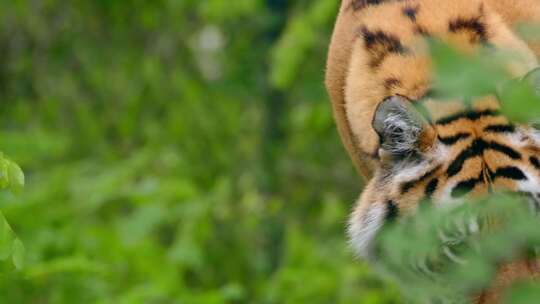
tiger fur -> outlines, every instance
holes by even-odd
[[[497,49],[510,50],[518,56],[506,66],[511,75],[525,80],[539,76],[537,57],[540,53],[540,42],[528,41],[516,34],[515,26],[521,23],[540,23],[540,0],[343,0],[340,9],[329,50],[326,74],[326,87],[331,99],[335,119],[342,141],[359,173],[368,181],[350,218],[349,236],[353,247],[359,256],[372,259],[372,240],[388,218],[413,213],[419,201],[430,198],[438,205],[457,203],[463,194],[485,194],[495,189],[526,193],[536,204],[540,204],[540,132],[529,126],[514,124],[500,113],[499,101],[495,95],[481,96],[465,103],[461,100],[439,102],[430,95],[432,63],[422,44],[426,37],[436,38],[465,52],[474,52],[478,47],[488,45]],[[538,274],[536,261],[523,260],[501,266],[491,289],[482,293],[477,299],[477,303],[497,303],[504,286],[519,278],[534,277]],[[421,100],[429,117],[421,117],[412,106]]]

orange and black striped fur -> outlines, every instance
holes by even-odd
[[[426,37],[432,37],[447,43],[464,52],[475,52],[479,47],[488,45],[496,49],[509,50],[518,55],[507,66],[508,71],[516,77],[524,80],[537,79],[540,72],[537,68],[538,42],[525,40],[517,35],[514,26],[522,22],[540,22],[540,0],[343,0],[330,47],[327,68],[326,85],[333,104],[334,114],[341,137],[357,169],[369,181],[351,215],[349,232],[352,245],[360,256],[371,258],[371,241],[385,221],[393,217],[414,212],[419,202],[427,198],[439,205],[457,203],[464,194],[483,194],[495,190],[507,190],[524,193],[540,206],[540,132],[529,126],[514,124],[499,112],[499,101],[495,95],[480,96],[466,102],[458,99],[442,103],[429,93],[432,82],[431,61],[425,43]],[[534,276],[537,270],[527,261],[502,267],[495,285],[502,285],[518,277]],[[489,292],[478,302],[492,302],[497,296],[497,292]],[[420,115],[413,105],[422,102],[424,115]]]

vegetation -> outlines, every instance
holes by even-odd
[[[49,1],[5,1],[0,4],[0,101],[0,149],[22,167],[28,181],[20,194],[0,193],[0,209],[25,247],[25,266],[18,271],[11,261],[1,262],[0,303],[367,303],[396,302],[397,294],[361,263],[354,260],[348,248],[343,227],[350,208],[362,187],[337,137],[323,83],[325,54],[338,1],[181,0]]]
[[[0,149],[24,169],[27,181],[14,163],[0,156],[0,186],[12,189],[0,193],[0,209],[7,221],[0,217],[0,303],[400,303],[402,296],[387,278],[395,278],[404,291],[412,285],[428,288],[422,296],[429,299],[438,287],[431,282],[410,280],[409,285],[392,275],[393,255],[379,273],[353,257],[346,243],[344,228],[347,215],[362,186],[338,139],[322,80],[326,49],[339,1],[232,0],[173,0],[15,1],[0,3],[0,99]],[[445,62],[462,60],[443,47],[440,51],[441,78],[445,80]],[[509,96],[519,101],[531,101],[525,90],[511,90]],[[393,242],[394,253],[401,254],[408,244]],[[388,231],[390,241],[409,225],[396,226],[397,231]],[[517,295],[528,295],[536,289],[525,285]],[[429,223],[443,215],[437,213],[423,217]],[[426,236],[426,246],[439,246]]]
[[[523,197],[502,193],[497,193],[491,197],[471,199],[460,206],[449,208],[431,208],[431,202],[422,202],[418,211],[413,217],[405,218],[386,227],[376,244],[382,255],[377,265],[379,271],[397,282],[404,297],[415,303],[469,303],[472,295],[491,285],[500,263],[537,255],[540,244],[540,234],[538,230],[538,215]],[[465,55],[435,40],[430,43],[436,75],[434,86],[434,92],[442,102],[449,97],[471,100],[476,96],[497,94],[502,103],[504,114],[519,122],[527,123],[538,116],[539,96],[537,71],[522,79],[514,79],[504,71],[505,62],[512,58],[512,53],[486,48],[473,55]],[[528,303],[540,295],[540,287],[530,282],[516,282],[504,295],[506,303]]]

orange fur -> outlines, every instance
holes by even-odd
[[[498,100],[493,96],[478,97],[471,102],[470,109],[459,100],[442,103],[432,100],[423,101],[432,121],[443,120],[461,112],[488,113],[474,118],[461,118],[445,123],[436,123],[423,129],[419,140],[421,153],[425,155],[425,170],[417,168],[416,179],[410,187],[404,184],[412,176],[399,177],[400,170],[391,175],[392,157],[381,148],[381,138],[372,125],[378,108],[389,96],[402,96],[413,103],[427,94],[432,81],[430,57],[425,42],[425,35],[435,37],[465,52],[474,52],[482,43],[488,43],[497,48],[510,50],[519,56],[506,67],[515,76],[519,78],[538,65],[536,56],[540,54],[539,42],[523,40],[514,29],[519,23],[540,22],[540,0],[343,0],[341,6],[329,50],[326,74],[326,86],[332,102],[334,115],[340,136],[358,172],[369,181],[351,217],[351,230],[355,230],[367,216],[375,216],[374,210],[380,213],[385,202],[392,202],[404,214],[413,213],[419,201],[431,188],[433,197],[444,197],[458,182],[473,181],[470,191],[473,195],[486,194],[491,187],[523,192],[524,184],[517,182],[521,173],[540,181],[540,172],[532,159],[539,157],[540,145],[532,131],[524,126],[518,131],[489,131],[490,128],[511,128],[511,122],[502,115],[488,114],[499,110]],[[477,298],[477,303],[496,303],[503,289],[514,279],[537,276],[537,270],[530,261],[517,261],[501,267],[491,290],[485,292]],[[467,158],[457,172],[451,172],[457,158],[477,143],[481,152],[477,157]],[[467,135],[447,146],[436,141],[446,139],[450,141],[461,134]],[[540,195],[540,183],[536,186]]]
[[[375,95],[374,89],[363,83],[354,85],[355,89],[347,86],[347,75],[356,74],[350,70],[355,66],[351,61],[361,61],[352,53],[358,42],[358,28],[369,20],[373,23],[383,27],[392,27],[397,33],[410,39],[410,27],[401,16],[388,15],[386,11],[393,9],[391,7],[379,12],[380,7],[371,8],[367,11],[356,12],[351,8],[351,0],[343,0],[340,7],[328,53],[325,83],[332,102],[333,111],[337,127],[343,143],[360,175],[367,180],[371,178],[375,164],[369,155],[374,152],[376,145],[376,139],[373,133],[364,135],[359,138],[354,132],[346,108],[345,96],[346,90],[359,91],[366,90],[365,94]],[[492,12],[491,17],[494,23],[500,23],[501,34],[497,35],[496,40],[498,44],[513,49],[518,49],[526,52],[524,42],[519,39],[509,30],[519,23],[540,22],[540,0],[488,0],[484,2]],[[423,6],[427,4],[426,13],[423,17],[427,23],[426,28],[430,30],[441,30],[441,24],[437,21],[449,18],[443,14],[458,14],[469,11],[478,1],[421,1]],[[367,96],[366,108],[353,115],[367,119],[366,123],[370,122],[369,118],[376,102]],[[408,77],[425,77],[413,69],[406,71],[399,69],[394,69],[389,65],[390,74],[395,73],[399,75],[408,72],[414,72]],[[540,43],[536,41],[527,41],[531,49],[540,55]],[[351,92],[351,98],[356,98],[355,92]],[[421,91],[423,87],[419,87],[414,89]],[[424,65],[418,61],[417,65]],[[405,84],[405,91],[409,84]],[[352,78],[351,82],[358,80]]]

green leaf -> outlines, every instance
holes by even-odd
[[[512,287],[505,297],[504,303],[521,304],[526,304],[534,302],[532,299],[540,299],[540,285],[537,283],[521,283],[516,286]]]
[[[434,90],[438,93],[447,97],[468,98],[493,94],[496,90],[496,86],[509,78],[504,68],[504,64],[510,56],[501,52],[497,53],[489,49],[482,49],[473,54],[465,54],[437,40],[431,40],[430,45],[435,71],[435,77]]]
[[[13,243],[13,256],[12,254],[13,263],[18,270],[21,270],[24,266],[25,249],[23,244],[19,239],[15,239]]]
[[[13,242],[13,235],[8,223],[5,220],[2,214],[0,212],[0,260],[3,260],[2,261],[7,259],[11,256],[13,248],[12,244]]]
[[[25,177],[23,172],[21,169],[15,162],[9,161],[7,169],[7,173],[11,190],[15,192],[20,192],[24,186],[25,184]]]
[[[506,195],[498,195],[492,197],[467,203],[452,209],[423,209],[407,220],[383,229],[382,234],[378,241],[382,255],[379,264],[384,271],[394,277],[408,297],[418,299],[457,298],[465,298],[475,291],[488,287],[497,267],[501,262],[514,259],[518,253],[531,250],[540,243],[540,232],[536,228],[538,219],[526,209],[527,203],[518,197]],[[467,227],[471,227],[472,220],[476,228],[471,232]],[[447,252],[451,252],[451,258]]]
[[[8,188],[10,184],[8,168],[9,168],[9,160],[6,159],[2,157],[0,157],[0,189],[4,189]]]
[[[16,237],[9,224],[1,212],[0,215],[0,260],[5,261],[11,256],[14,265],[16,269],[22,269],[24,265],[24,246],[21,240]],[[8,189],[15,192],[21,191],[24,185],[25,181],[24,175],[20,167],[14,162],[4,157],[2,153],[0,153],[0,189]]]
[[[511,119],[519,121],[531,121],[540,117],[540,96],[537,95],[534,88],[527,82],[513,81],[507,85],[501,93],[502,107],[503,112]]]

